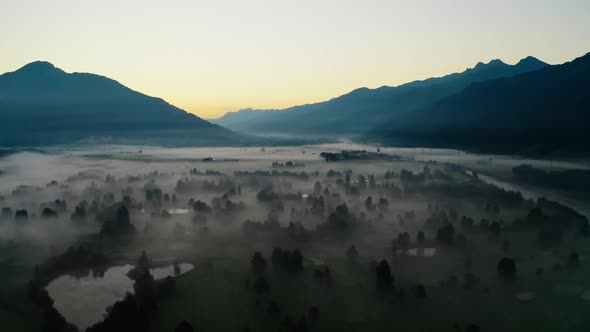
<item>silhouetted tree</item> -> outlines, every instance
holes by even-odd
[[[314,192],[316,195],[320,195],[322,191],[322,186],[320,182],[318,181],[316,181],[314,185]]]
[[[260,295],[268,293],[270,288],[269,289],[269,285],[267,281],[264,277],[258,277],[255,281],[253,287],[256,293]]]
[[[307,321],[305,315],[301,315],[297,325],[297,332],[307,332],[308,330],[308,326]]]
[[[510,258],[505,257],[500,260],[497,265],[497,269],[498,275],[501,279],[508,281],[516,279],[516,264],[514,260]]]
[[[311,305],[313,306],[310,306],[308,312],[308,317],[311,324],[316,323],[319,318],[319,309],[315,306]]]
[[[251,259],[251,265],[252,269],[255,274],[262,274],[266,272],[267,266],[266,260],[260,252],[255,252],[255,253]]]
[[[577,252],[572,252],[568,257],[568,266],[574,268],[572,267],[577,267],[579,264],[579,256]]]
[[[268,315],[273,318],[277,318],[280,317],[281,312],[280,307],[277,302],[273,301],[271,301],[268,306],[267,311]]]
[[[416,286],[415,291],[415,295],[417,299],[425,299],[426,297],[426,290],[424,285],[422,284],[420,284]]]
[[[419,244],[423,244],[425,241],[425,233],[423,231],[419,231],[417,234],[417,241]]]
[[[303,272],[303,257],[301,253],[297,247],[293,252],[291,262],[291,269],[293,274],[299,274]]]
[[[389,265],[386,260],[382,260],[376,267],[376,286],[377,292],[381,293],[385,293],[389,292],[393,289],[393,285],[394,279],[391,273]]]
[[[495,221],[490,224],[489,229],[490,235],[490,239],[495,240],[497,240],[500,236],[501,230],[501,226],[499,222]]]
[[[57,211],[54,210],[50,208],[47,207],[42,210],[41,215],[44,218],[56,218],[58,215]]]
[[[387,199],[383,198],[379,198],[378,205],[378,207],[381,212],[386,212],[388,209],[389,205],[389,201]]]
[[[160,298],[166,298],[174,294],[174,293],[176,289],[176,282],[173,276],[167,276],[167,277],[160,281],[156,283],[157,287],[157,296]]]
[[[138,269],[143,270],[149,270],[149,269],[151,265],[150,261],[145,250],[142,250],[142,252],[139,258],[138,257],[137,267]]]
[[[358,252],[355,246],[353,245],[347,250],[346,254],[349,260],[355,260],[358,256]]]
[[[24,220],[28,219],[28,211],[25,209],[19,209],[21,210],[16,210],[15,215],[15,219],[20,220]]]
[[[450,244],[453,242],[455,234],[455,230],[453,225],[451,224],[447,224],[447,225],[441,228],[437,231],[437,240],[442,243],[445,244]]]
[[[64,317],[52,306],[48,308],[44,311],[41,332],[77,332],[78,330],[74,325],[68,324]]]

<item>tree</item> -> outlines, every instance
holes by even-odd
[[[152,305],[150,304],[156,300],[157,291],[156,284],[153,277],[148,269],[140,271],[138,275],[133,286],[134,287],[135,295],[137,299],[140,304],[145,304]]]
[[[410,234],[407,232],[399,232],[397,238],[398,243],[401,248],[406,248],[410,246]]]
[[[177,327],[176,326],[175,332],[194,332],[192,325],[185,320],[181,321]]]
[[[308,331],[307,322],[305,315],[302,315],[299,320],[297,326],[297,331],[300,332],[306,332]]]
[[[497,240],[500,236],[501,230],[501,226],[499,222],[495,221],[491,223],[489,227],[490,235],[492,240]]]
[[[360,190],[365,190],[367,185],[365,177],[362,175],[358,175],[358,186]]]
[[[260,252],[255,252],[255,253],[251,259],[251,266],[254,273],[258,275],[262,274],[266,272],[267,266],[266,260]]]
[[[253,287],[256,293],[260,295],[264,294],[269,292],[269,285],[266,279],[262,277],[258,277],[255,281]]]
[[[386,212],[388,209],[389,203],[387,199],[385,198],[379,198],[378,205],[378,207],[381,212]]]
[[[577,267],[579,264],[579,256],[577,252],[572,252],[568,257],[568,266],[572,268]]]
[[[423,231],[419,231],[417,234],[417,242],[421,244],[423,244],[425,241],[425,233]]]
[[[349,190],[349,189],[351,185],[351,179],[350,172],[347,172],[345,176],[345,182],[344,180],[345,185],[345,189],[348,190]]]
[[[355,246],[353,244],[347,251],[346,256],[347,254],[348,259],[352,260],[351,261],[356,259],[358,256],[358,252]]]
[[[47,207],[43,209],[41,215],[44,218],[56,218],[58,215],[57,211],[54,210],[48,207]]]
[[[322,190],[322,186],[320,182],[318,181],[316,181],[314,185],[314,193],[317,195],[321,194]]]
[[[415,295],[417,299],[425,299],[426,297],[426,290],[424,285],[422,284],[420,284],[416,286],[415,291]]]
[[[370,176],[369,174],[369,188],[372,190],[376,189],[376,185],[377,186],[375,181],[374,176],[372,173]]]
[[[207,213],[211,212],[211,207],[210,207],[205,203],[199,200],[194,203],[193,203],[192,207],[195,212],[202,213]]]
[[[130,225],[130,218],[128,209],[124,206],[122,206],[117,210],[116,217],[117,224],[123,228],[126,226]]]
[[[386,260],[382,260],[376,267],[376,288],[378,293],[388,293],[393,289],[393,285],[394,279],[391,273],[389,265]]]
[[[277,302],[273,301],[271,301],[268,306],[267,308],[267,312],[269,316],[273,318],[277,318],[280,317],[281,312],[280,307]]]
[[[15,215],[15,219],[19,220],[23,220],[28,219],[28,211],[26,209],[22,209],[20,210],[16,210]]]
[[[167,276],[167,277],[160,281],[156,284],[157,296],[160,298],[166,298],[174,294],[174,293],[176,289],[176,282],[173,276]]]
[[[64,317],[52,306],[52,307],[46,309],[43,316],[42,327],[42,332],[77,332],[78,330],[74,325],[68,324]]]
[[[137,267],[138,269],[143,270],[149,270],[150,266],[150,261],[145,250],[143,250],[138,260]]]
[[[115,303],[107,308],[107,313],[103,321],[101,321],[86,329],[86,332],[100,332],[123,331],[146,332],[148,331],[150,322],[149,318],[152,312],[153,308],[148,307],[137,300],[136,296],[130,293],[127,293],[124,299]]]
[[[372,211],[376,208],[375,207],[372,201],[372,197],[370,195],[365,201],[364,206],[365,204],[365,209],[368,211]]]
[[[104,219],[101,227],[101,234],[110,235],[108,236],[126,235],[131,234],[135,229],[130,222],[130,217],[128,209],[124,206],[120,206],[113,212],[110,208],[102,217],[106,219]]]
[[[312,305],[312,306],[309,307],[308,314],[309,321],[313,324],[314,323],[319,319],[319,310],[317,307]]]
[[[446,244],[450,244],[453,242],[455,234],[454,226],[451,224],[447,224],[447,225],[441,228],[437,231],[437,240],[442,243]]]
[[[503,258],[498,262],[497,267],[498,276],[502,279],[506,281],[510,281],[516,279],[517,270],[516,269],[516,264],[514,260],[510,258]]]
[[[291,262],[291,266],[292,274],[297,275],[295,274],[299,274],[303,272],[303,257],[301,253],[297,247],[293,252],[292,255]]]

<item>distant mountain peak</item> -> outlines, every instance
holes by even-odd
[[[527,56],[519,61],[516,65],[517,66],[528,66],[526,67],[535,66],[541,66],[539,67],[547,66],[548,64],[532,56]]]
[[[36,61],[28,64],[22,67],[15,72],[20,73],[41,74],[54,73],[58,72],[63,74],[63,71],[55,66],[49,62],[45,61]]]
[[[54,144],[67,144],[94,137],[105,137],[114,142],[148,142],[175,144],[205,144],[230,141],[238,138],[233,133],[173,106],[159,98],[148,96],[124,86],[114,80],[103,76],[87,73],[68,73],[45,61],[35,61],[24,66],[17,70],[0,75],[0,146],[32,146]]]
[[[487,63],[487,64],[480,62],[479,61],[473,69],[476,70],[480,70],[486,68],[496,67],[501,66],[506,66],[506,63],[499,59],[494,59]]]

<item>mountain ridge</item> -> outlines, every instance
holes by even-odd
[[[584,126],[590,119],[590,92],[587,87],[590,86],[590,52],[583,56],[566,63],[524,73],[517,75],[474,83],[457,94],[442,99],[438,102],[402,116],[375,128],[368,136],[375,138],[382,143],[399,145],[453,147],[488,150],[511,153],[527,151],[542,154],[548,151],[568,149],[572,151],[589,151],[590,135]]]
[[[200,118],[168,103],[163,99],[146,95],[125,86],[114,79],[91,73],[68,73],[46,61],[36,61],[25,65],[17,70],[0,75],[0,145],[40,145],[70,143],[90,137],[105,137],[157,144],[160,136],[163,143],[170,144],[174,142],[189,144],[215,144],[239,139],[235,133]]]
[[[245,132],[272,134],[276,131],[282,133],[300,133],[320,135],[344,135],[353,136],[375,127],[379,122],[387,120],[398,112],[419,108],[451,94],[458,92],[472,83],[489,79],[515,75],[519,73],[535,70],[549,65],[533,57],[528,57],[521,60],[516,65],[509,65],[499,60],[492,60],[486,64],[480,63],[472,68],[468,68],[462,72],[410,82],[396,86],[384,86],[374,89],[363,87],[355,89],[343,95],[321,102],[295,106],[278,110],[263,110],[247,109],[228,113],[222,117],[211,121],[233,130]]]

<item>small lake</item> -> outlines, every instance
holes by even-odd
[[[115,266],[108,268],[102,277],[95,276],[91,273],[86,276],[80,278],[69,275],[63,275],[51,281],[46,288],[49,294],[54,299],[54,307],[65,317],[68,322],[77,326],[81,331],[103,319],[107,307],[124,298],[127,292],[133,292],[133,281],[126,276],[135,266],[129,265],[123,266]],[[155,280],[166,278],[168,276],[175,276],[173,265],[149,269]],[[179,265],[181,275],[195,268],[192,264],[184,263]]]

